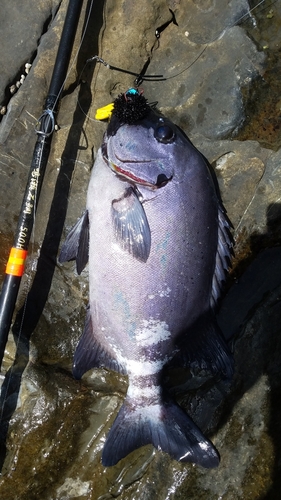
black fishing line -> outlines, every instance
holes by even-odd
[[[145,74],[151,61],[153,51],[159,47],[160,36],[163,31],[172,23],[178,26],[173,10],[169,9],[172,15],[172,19],[155,29],[155,34],[156,40],[151,49],[151,55],[148,59],[139,73],[112,65],[108,63],[103,59],[97,55],[94,56],[86,61],[85,65],[81,73],[83,72],[86,65],[87,64],[93,61],[99,62],[109,69],[131,75],[136,77],[134,81],[134,86],[137,87],[144,81],[166,81],[177,77],[189,69],[199,60],[210,44],[219,39],[226,30],[222,31],[205,45],[196,58],[187,66],[173,75],[165,77],[164,75],[147,75]],[[265,0],[261,0],[257,5],[253,7],[230,26],[227,29],[229,29],[245,21],[247,17],[250,17],[251,13],[263,4]],[[275,0],[261,10],[261,12],[275,4],[279,0]]]
[[[96,55],[87,60],[83,69],[80,76],[81,76],[85,68],[86,64],[91,63],[89,62],[95,61],[100,63],[104,65],[107,69],[114,70],[140,78],[141,74],[142,73],[133,72],[133,71],[114,66],[109,64],[100,57]],[[143,80],[154,81],[154,80],[158,81],[160,78],[160,81],[164,78],[163,75],[142,75]],[[144,69],[147,64],[147,61],[144,66]]]
[[[172,23],[178,26],[178,24],[176,20],[174,12],[170,9],[169,10],[172,15],[172,19],[168,21],[162,25],[160,27],[156,28],[155,33],[156,38],[158,39],[160,38],[160,34]]]
[[[160,74],[151,75],[145,74],[150,64],[153,51],[159,47],[161,33],[172,23],[178,26],[174,13],[169,9],[172,15],[171,19],[162,25],[156,28],[155,33],[156,40],[151,49],[151,57],[148,58],[140,72],[135,72],[109,64],[100,57],[96,55],[86,60],[84,67],[81,72],[80,79],[87,64],[93,61],[99,62],[109,69],[130,75],[135,77],[135,86],[138,87],[142,81],[164,81],[175,78],[192,67],[198,61],[209,45],[218,39],[225,30],[224,30],[217,36],[206,44],[195,59],[186,67],[174,75],[165,77],[164,75]],[[44,111],[37,121],[35,128],[37,134],[51,135],[55,127],[55,120],[54,111],[63,90],[66,81],[77,59],[88,27],[93,5],[93,0],[92,0],[90,6],[79,46],[77,52],[74,57],[61,88],[57,94],[56,98],[51,107]],[[0,423],[3,417],[3,412],[13,371],[12,367],[9,373],[2,404],[0,408]],[[238,19],[230,28],[244,21],[254,11],[263,4],[265,0],[261,0],[259,3]],[[22,326],[24,320],[27,297],[24,303],[24,310],[17,340],[17,348],[20,341]],[[261,12],[275,4],[279,0],[275,0],[261,9]],[[31,281],[30,276],[27,282],[27,287],[30,287]],[[35,229],[35,213],[34,218],[33,233]],[[37,188],[34,196],[37,198]],[[31,242],[32,246],[34,242],[32,238]],[[42,123],[46,123],[43,128]],[[38,127],[41,125],[41,130]]]
[[[155,34],[156,40],[150,50],[151,56],[147,60],[139,73],[134,72],[130,70],[125,69],[108,64],[106,61],[97,55],[94,56],[86,61],[85,65],[90,62],[94,61],[98,62],[102,64],[109,69],[118,71],[127,74],[131,75],[136,77],[134,83],[137,88],[143,81],[164,81],[165,79],[163,75],[147,75],[145,74],[151,61],[153,51],[157,49],[159,45],[160,34],[172,23],[178,26],[175,16],[174,12],[170,9],[169,10],[172,15],[171,19],[166,22],[162,25],[155,29]],[[85,67],[84,67],[81,73],[82,73]]]

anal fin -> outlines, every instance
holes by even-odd
[[[177,353],[170,363],[170,366],[175,366],[179,362],[183,365],[198,370],[204,370],[225,379],[231,379],[234,371],[233,364],[234,366],[233,357],[222,334],[216,321],[215,315],[211,311],[199,317],[178,340],[179,353]]]

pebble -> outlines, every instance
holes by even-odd
[[[17,90],[17,86],[14,84],[10,86],[9,89],[11,94],[14,94]]]
[[[32,65],[30,63],[26,63],[25,66],[25,73],[28,74]]]

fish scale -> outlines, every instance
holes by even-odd
[[[216,180],[208,162],[178,127],[144,103],[142,95],[142,113],[134,123],[131,116],[129,124],[123,121],[120,101],[114,112],[92,170],[88,191],[86,212],[71,231],[62,248],[60,262],[76,258],[79,273],[89,257],[89,305],[84,331],[74,355],[73,374],[78,379],[89,369],[101,366],[128,374],[129,380],[128,393],[107,437],[102,456],[103,465],[113,465],[135,449],[149,443],[178,460],[193,462],[208,468],[218,466],[219,453],[191,419],[170,397],[163,383],[163,374],[166,367],[180,364],[196,371],[204,370],[230,379],[233,369],[232,357],[216,323],[214,312],[228,267],[233,244],[229,231],[230,225],[222,204]],[[125,107],[130,105],[129,90],[123,101]],[[137,94],[133,93],[134,107],[137,102]]]

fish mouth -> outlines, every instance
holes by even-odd
[[[102,148],[102,155],[104,159],[109,166],[117,175],[126,180],[140,185],[148,187],[152,189],[157,189],[163,187],[171,180],[173,176],[168,178],[165,174],[161,173],[156,177],[156,182],[152,182],[146,179],[142,178],[128,170],[121,167],[108,158],[106,145],[104,144]],[[135,162],[126,160],[125,162],[116,157],[120,162],[125,163],[129,165],[146,164],[151,163],[152,160],[146,160]]]
[[[172,176],[168,178],[164,173],[158,175],[155,183],[150,182],[135,175],[131,172],[129,172],[118,166],[112,162],[108,161],[109,164],[114,172],[115,172],[120,176],[124,178],[129,181],[133,181],[135,183],[152,188],[153,189],[157,189],[165,186],[172,178]],[[126,162],[129,163],[131,162]]]

